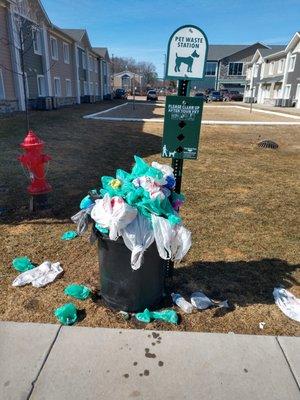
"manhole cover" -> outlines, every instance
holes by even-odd
[[[258,146],[264,148],[277,149],[279,147],[277,143],[271,140],[263,140],[258,143]]]

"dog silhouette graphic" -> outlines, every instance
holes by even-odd
[[[176,72],[180,72],[180,67],[182,63],[187,65],[187,72],[192,72],[192,67],[194,60],[194,58],[199,58],[199,54],[195,51],[188,57],[181,57],[176,53],[175,67],[174,70]]]

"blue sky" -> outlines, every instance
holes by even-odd
[[[189,24],[197,25],[206,33],[209,43],[216,44],[246,44],[259,41],[268,44],[286,44],[294,33],[300,29],[300,0],[135,0],[42,0],[45,9],[53,23],[63,28],[83,28],[87,29],[90,40],[93,46],[99,46],[108,47],[110,55],[132,57],[140,61],[151,61],[156,65],[159,76],[163,75],[163,63],[169,37],[175,29],[182,25]]]

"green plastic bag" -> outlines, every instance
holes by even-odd
[[[84,300],[88,298],[91,294],[91,293],[90,289],[83,285],[71,284],[64,289],[64,293],[77,299]]]
[[[178,317],[177,313],[173,310],[169,309],[161,311],[157,311],[152,312],[147,309],[147,308],[143,311],[145,312],[135,314],[135,317],[140,321],[146,323],[150,323],[151,319],[162,320],[173,324],[177,324],[178,322]]]
[[[54,311],[54,314],[62,325],[70,325],[74,324],[77,320],[77,310],[74,304],[72,303],[68,303],[58,308]]]
[[[79,234],[75,231],[69,231],[65,232],[61,237],[61,240],[71,240],[77,237],[78,235]]]
[[[107,235],[109,234],[109,229],[107,228],[102,227],[100,224],[96,223],[95,224],[95,228],[101,233]]]
[[[28,257],[19,257],[14,259],[13,258],[12,264],[14,268],[15,269],[20,272],[24,272],[32,269],[36,266],[33,265]]]

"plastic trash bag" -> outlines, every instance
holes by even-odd
[[[109,233],[109,229],[101,227],[98,223],[95,223],[95,227],[101,234],[108,235]]]
[[[163,173],[163,177],[165,180],[166,181],[165,186],[170,189],[172,189],[174,188],[176,183],[174,175],[174,171],[173,168],[166,164],[161,164],[157,162],[152,162],[151,166],[159,170]]]
[[[130,223],[134,220],[137,214],[137,210],[129,205],[120,197],[116,197],[110,198],[108,194],[106,194],[103,199],[96,200],[95,205],[92,210],[91,215],[94,221],[98,223],[101,227],[109,229],[109,238],[112,240],[116,240],[120,235],[120,231],[124,228]]]
[[[180,261],[187,253],[191,246],[191,232],[182,226],[178,225],[172,226],[170,222],[166,219],[162,217],[152,214],[152,224],[156,243],[157,247],[160,257],[166,260],[170,259],[173,261]]]
[[[34,265],[33,265],[28,257],[20,257],[13,259],[12,264],[14,268],[15,269],[20,272],[24,272],[30,270],[34,268]]]
[[[174,303],[182,310],[187,313],[192,313],[193,309],[193,305],[187,301],[178,293],[171,293],[171,296]]]
[[[57,276],[61,274],[63,270],[59,262],[53,263],[46,261],[37,267],[30,270],[26,271],[21,274],[13,281],[12,286],[23,286],[30,283],[35,287],[42,287],[54,281]]]
[[[277,287],[278,288],[274,288],[273,293],[274,299],[276,304],[284,314],[290,318],[299,322],[300,322],[300,299],[295,297],[292,293],[283,288]]]
[[[79,235],[78,234],[76,231],[68,231],[66,232],[61,236],[61,240],[65,240],[65,241],[74,239],[75,238]]]
[[[173,324],[177,324],[178,322],[178,317],[177,313],[173,310],[169,309],[161,311],[156,311],[152,312],[147,309],[147,308],[143,311],[145,312],[135,314],[136,319],[140,321],[146,323],[150,323],[151,319],[162,320]]]
[[[57,318],[60,323],[64,325],[70,325],[74,324],[77,320],[77,310],[74,304],[72,303],[68,303],[58,308],[54,311],[54,314]]]
[[[87,287],[83,285],[71,284],[64,289],[64,292],[65,294],[80,300],[84,300],[88,298],[91,294],[91,290]]]
[[[143,159],[137,156],[134,156],[135,161],[135,165],[132,169],[131,176],[132,179],[143,176],[148,176],[153,178],[157,181],[161,182],[162,185],[166,183],[162,172],[156,168],[153,167],[148,165]]]
[[[136,218],[129,224],[125,228],[121,230],[121,234],[123,238],[124,242],[128,249],[132,251],[131,258],[131,265],[132,269],[136,270],[140,268],[142,261],[143,255],[145,251],[154,241],[154,234],[151,225],[150,221],[143,216],[138,214]]]
[[[92,204],[85,208],[80,210],[80,211],[71,217],[71,219],[77,226],[77,231],[78,235],[82,235],[88,228],[89,223],[90,219],[90,214],[94,205],[94,203],[92,203]]]
[[[191,304],[195,307],[199,309],[203,310],[208,308],[214,304],[204,293],[200,292],[194,292],[191,296]]]
[[[88,195],[82,199],[80,205],[80,209],[82,210],[87,208],[94,204],[94,202],[92,198],[91,199],[90,195]]]

